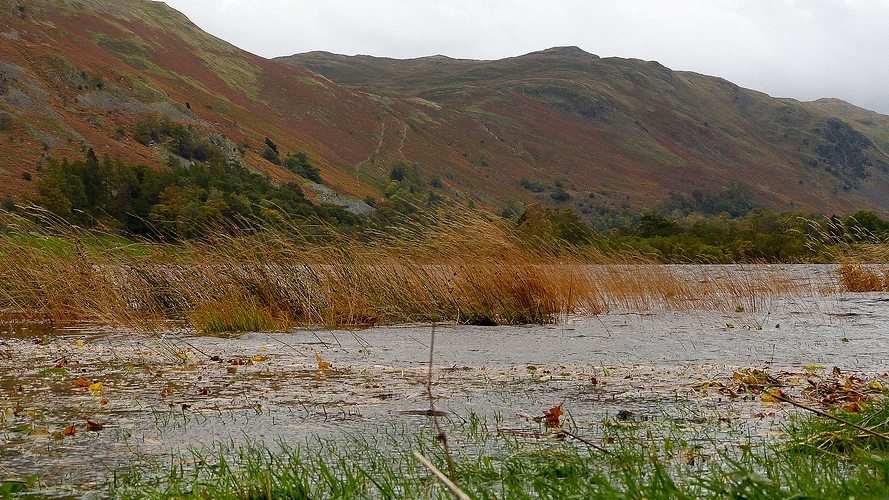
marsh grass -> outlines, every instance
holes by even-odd
[[[0,239],[0,309],[9,318],[60,322],[86,322],[151,329],[168,328],[171,321],[188,324],[204,332],[282,330],[296,326],[356,327],[383,324],[419,322],[451,322],[488,325],[556,322],[566,314],[597,314],[617,310],[697,309],[731,311],[739,307],[752,312],[767,308],[777,297],[810,295],[833,285],[811,287],[782,268],[754,265],[700,267],[652,265],[637,257],[623,255],[618,262],[589,247],[558,246],[525,240],[505,222],[474,212],[425,226],[412,226],[372,236],[366,241],[334,234],[323,240],[269,230],[247,232],[221,228],[211,237],[172,244],[123,238],[6,214]]]
[[[889,271],[884,267],[880,267],[864,265],[856,260],[852,260],[844,263],[837,269],[840,285],[843,291],[858,293],[889,291]]]
[[[595,436],[611,452],[607,456],[573,440],[520,438],[496,432],[472,414],[461,423],[453,423],[447,431],[455,449],[456,482],[471,498],[488,499],[589,498],[619,499],[632,498],[663,499],[884,498],[889,492],[889,466],[884,447],[863,439],[854,448],[799,445],[827,432],[840,432],[833,423],[810,417],[796,419],[792,431],[782,439],[742,445],[720,445],[714,433],[718,426],[692,430],[668,421],[631,425],[606,425],[574,432]],[[111,492],[119,498],[208,498],[231,499],[264,498],[451,498],[450,494],[412,455],[416,451],[429,458],[441,469],[446,459],[434,438],[436,431],[429,425],[413,431],[394,425],[365,434],[334,439],[311,438],[298,445],[279,443],[271,447],[257,442],[195,451],[170,463],[133,464],[132,470],[114,477]],[[700,446],[702,433],[707,446]]]

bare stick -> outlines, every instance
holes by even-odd
[[[792,405],[802,409],[810,411],[816,414],[836,421],[850,426],[863,432],[885,440],[889,441],[889,435],[884,434],[837,417],[826,412],[804,405],[789,398],[783,395],[779,395],[769,392],[769,395],[780,401],[789,403]]]
[[[436,476],[459,500],[471,500],[469,496],[465,493],[452,481],[419,452],[415,450],[413,452],[416,458]]]
[[[442,444],[448,466],[450,476],[452,481],[456,481],[456,475],[452,459],[450,453],[446,435],[441,426],[438,419],[434,404],[434,398],[431,391],[433,370],[433,363],[435,336],[435,325],[433,322],[432,326],[429,355],[428,374],[426,386],[430,407],[430,413],[432,416],[434,424],[438,433],[437,438]]]
[[[563,429],[559,431],[570,437],[581,442],[594,449],[602,453],[607,455],[611,455],[611,452],[606,449],[599,446],[585,438],[579,436],[569,431]]]

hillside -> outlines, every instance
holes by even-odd
[[[207,34],[166,4],[144,0],[19,0],[0,6],[0,198],[20,198],[34,191],[34,180],[48,159],[83,158],[88,150],[163,169],[171,157],[170,137],[145,136],[145,128],[159,121],[187,129],[192,136],[221,148],[230,160],[270,175],[276,182],[301,182],[316,200],[338,197],[260,156],[269,137],[283,154],[303,152],[320,171],[324,184],[342,195],[384,197],[394,161],[416,166],[418,177],[431,182],[442,195],[468,198],[498,211],[536,201],[589,214],[646,206],[668,197],[670,193],[716,192],[741,181],[759,204],[775,208],[843,212],[864,208],[889,215],[889,118],[832,99],[806,103],[772,98],[716,78],[670,70],[654,62],[598,57],[575,48],[556,48],[499,61],[469,61],[437,56],[406,61],[315,52],[267,61]]]
[[[296,55],[279,60],[306,67],[348,87],[391,97],[400,96],[424,99],[476,121],[495,140],[475,147],[497,172],[510,171],[506,178],[526,177],[552,187],[562,183],[583,211],[603,195],[607,202],[631,205],[651,203],[666,196],[669,191],[687,193],[708,188],[717,190],[737,180],[751,186],[759,203],[780,209],[848,210],[852,207],[871,207],[885,214],[889,204],[887,177],[889,142],[889,118],[837,100],[825,99],[809,103],[773,98],[720,79],[687,72],[672,71],[655,62],[598,57],[574,47],[560,47],[498,61],[467,61],[438,56],[403,61],[365,56],[351,57],[319,52]]]

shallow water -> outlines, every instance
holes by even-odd
[[[202,337],[186,331],[155,334],[87,328],[55,329],[46,326],[0,327],[0,479],[19,479],[38,472],[44,485],[83,491],[102,486],[113,470],[150,457],[167,457],[187,449],[249,440],[298,442],[309,436],[367,432],[393,422],[412,428],[429,425],[429,417],[419,414],[430,408],[426,385],[432,326],[416,325],[353,331],[295,331],[282,334],[252,333],[233,338]],[[736,384],[732,372],[744,368],[762,367],[787,382],[786,392],[793,393],[813,380],[830,378],[833,366],[874,379],[889,371],[887,326],[889,298],[878,293],[772,300],[766,311],[721,313],[709,311],[619,313],[565,318],[559,325],[512,327],[436,326],[432,387],[436,409],[449,412],[448,421],[460,422],[473,412],[495,426],[512,429],[540,429],[530,418],[559,403],[578,428],[591,431],[605,419],[720,421],[726,439],[743,439],[749,434],[768,434],[780,429],[788,410],[750,395],[735,397],[705,387]],[[315,353],[333,366],[321,371]],[[102,425],[100,430],[86,431],[87,420]],[[102,382],[101,391],[81,385]],[[75,435],[63,435],[73,425]]]

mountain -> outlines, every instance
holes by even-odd
[[[778,209],[841,211],[866,207],[885,213],[889,205],[889,118],[837,100],[825,99],[808,103],[776,98],[735,85],[723,79],[671,70],[655,62],[598,57],[575,47],[560,47],[497,61],[467,61],[438,56],[403,61],[365,56],[344,56],[321,52],[293,55],[279,60],[310,69],[350,88],[391,98],[423,99],[474,122],[489,136],[473,144],[468,138],[451,143],[472,158],[483,159],[490,169],[476,169],[476,175],[504,185],[523,177],[550,186],[565,185],[577,208],[588,209],[604,196],[607,203],[624,205],[649,204],[666,197],[670,191],[687,194],[708,189],[717,190],[741,181],[751,188],[758,203]]]
[[[145,0],[5,0],[0,7],[0,197],[20,197],[34,192],[34,179],[47,159],[83,158],[88,150],[163,169],[171,156],[169,140],[144,133],[153,122],[175,123],[224,150],[229,159],[270,175],[276,182],[301,182],[314,200],[340,201],[385,196],[392,165],[416,166],[416,174],[447,195],[467,198],[498,211],[535,201],[590,214],[649,205],[679,192],[687,196],[742,185],[758,204],[781,210],[800,209],[842,213],[864,208],[889,215],[889,117],[829,99],[806,103],[770,97],[718,78],[670,70],[655,62],[598,57],[573,47],[555,48],[498,61],[459,60],[441,56],[404,60],[316,52],[271,60],[252,55],[204,32],[166,4]],[[320,169],[325,188],[261,157],[268,138],[283,154],[302,152]]]

